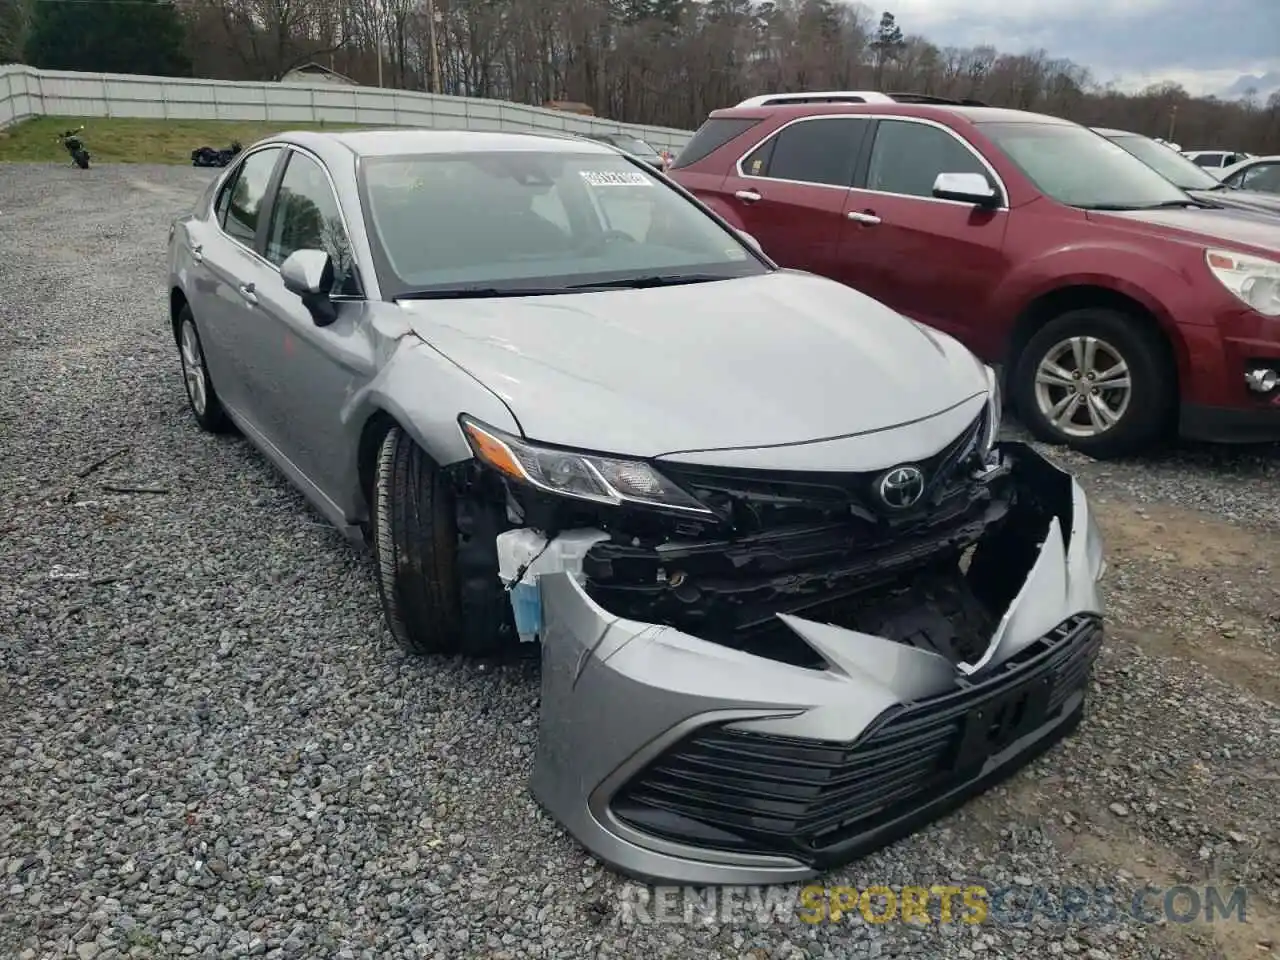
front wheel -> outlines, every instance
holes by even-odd
[[[90,154],[86,151],[82,149],[74,152],[73,157],[74,162],[81,170],[89,169],[90,163]]]
[[[377,566],[379,591],[387,625],[398,644],[410,654],[461,654],[484,657],[505,651],[512,636],[508,626],[509,606],[499,585],[495,552],[491,570],[470,568],[485,567],[483,544],[459,532],[459,502],[448,478],[404,430],[393,426],[381,444],[376,465],[372,503],[372,540]],[[469,553],[461,564],[459,554],[466,549],[481,556],[479,565]]]
[[[1087,308],[1065,312],[1044,325],[1030,340],[1016,364],[1012,386],[1016,407],[1030,431],[1042,441],[1064,445],[1101,459],[1136,453],[1158,440],[1168,426],[1176,399],[1176,377],[1167,349],[1159,335],[1130,315],[1110,309]]]

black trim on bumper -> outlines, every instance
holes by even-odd
[[[1224,443],[1264,443],[1280,441],[1280,408],[1257,408],[1247,409],[1209,406],[1196,404],[1183,404],[1180,414],[1179,434],[1186,439]]]
[[[660,755],[624,786],[612,801],[613,814],[636,830],[690,847],[790,857],[821,870],[842,864],[882,846],[955,808],[969,797],[1018,770],[1072,731],[1082,715],[1087,679],[1102,642],[1102,625],[1095,615],[1074,616],[980,682],[959,679],[951,692],[890,710],[851,744],[758,733],[717,725],[702,728]]]

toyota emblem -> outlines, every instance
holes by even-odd
[[[925,478],[921,470],[914,466],[898,466],[886,472],[881,478],[878,485],[878,494],[882,502],[888,507],[894,509],[904,509],[914,506],[923,496],[925,489]]]

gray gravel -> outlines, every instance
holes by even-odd
[[[1216,675],[1212,659],[1161,655],[1122,631],[1103,656],[1093,711],[1078,735],[1015,779],[935,825],[825,880],[828,885],[985,883],[1043,897],[1037,920],[1009,916],[980,925],[763,922],[722,915],[702,923],[640,923],[618,904],[636,891],[589,859],[538,810],[524,789],[537,729],[537,667],[402,658],[383,629],[368,559],[350,549],[242,440],[205,437],[190,423],[164,314],[163,252],[167,225],[211,174],[184,168],[0,166],[0,730],[0,957],[110,959],[126,956],[390,958],[660,956],[689,958],[932,957],[1263,957],[1280,955],[1280,839],[1277,835],[1280,711],[1238,677]],[[1193,453],[1141,464],[1078,464],[1097,495],[1114,504],[1154,503],[1267,526],[1280,519],[1280,470],[1273,452]],[[1205,883],[1248,884],[1250,925],[1206,926],[1085,918],[1061,923],[1052,908],[1070,887],[1112,886],[1124,904],[1143,881]],[[1147,579],[1122,557],[1115,565],[1135,609]],[[162,493],[110,493],[102,484],[153,487]],[[76,474],[112,453],[118,454],[82,479]]]

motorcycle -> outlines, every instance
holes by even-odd
[[[58,135],[57,142],[61,143],[70,155],[74,164],[82,170],[90,168],[90,154],[85,148],[79,133],[85,128],[82,124],[78,129],[67,131]]]
[[[200,167],[226,167],[242,150],[242,146],[239,141],[233,141],[227,149],[218,149],[208,146],[203,146],[192,151],[191,157],[193,166]]]

